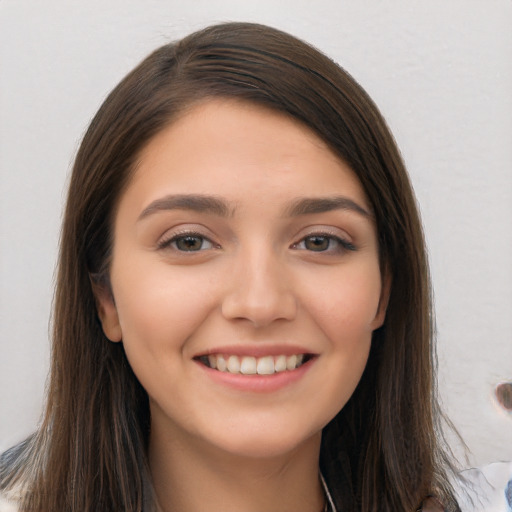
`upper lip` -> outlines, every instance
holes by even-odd
[[[218,346],[199,352],[193,356],[195,358],[216,354],[222,354],[240,356],[240,357],[247,356],[257,357],[286,355],[284,356],[303,354],[307,354],[316,355],[311,350],[295,345],[278,345],[274,344],[270,345],[266,345],[263,343],[256,345],[240,345]]]

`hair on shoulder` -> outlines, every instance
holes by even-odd
[[[396,143],[376,105],[350,74],[312,46],[275,28],[249,23],[230,23],[211,26],[155,50],[114,88],[93,119],[78,150],[71,177],[61,239],[54,307],[52,360],[46,408],[40,429],[26,442],[4,455],[0,475],[3,490],[21,489],[20,512],[123,510],[129,512],[154,510],[146,453],[150,423],[148,397],[129,366],[121,344],[107,342],[98,319],[92,285],[109,287],[108,273],[112,248],[112,223],[118,201],[135,169],[139,153],[152,138],[195,103],[213,98],[227,98],[253,103],[282,113],[309,127],[356,173],[370,202],[377,229],[381,270],[392,282],[385,324],[374,333],[369,361],[357,389],[345,407],[324,429],[320,465],[338,508],[345,511],[377,511],[416,510],[427,496],[436,495],[447,511],[459,510],[448,477],[452,468],[442,436],[441,414],[437,398],[433,316],[429,273],[422,228],[413,191]]]

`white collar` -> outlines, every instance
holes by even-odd
[[[328,512],[337,512],[335,505],[322,473],[320,473],[320,477],[324,493],[326,498],[326,502],[328,506]]]

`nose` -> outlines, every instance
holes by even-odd
[[[245,320],[251,323],[256,327],[265,327],[278,320],[293,320],[297,312],[297,302],[291,281],[286,270],[286,263],[271,251],[260,246],[254,250],[240,254],[231,270],[226,294],[222,303],[222,315],[229,320]]]

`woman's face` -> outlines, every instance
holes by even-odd
[[[107,291],[98,291],[99,311],[105,333],[113,341],[122,341],[130,364],[150,398],[152,432],[165,432],[184,443],[201,441],[227,452],[249,456],[268,456],[286,453],[315,437],[346,403],[357,385],[367,361],[373,331],[384,322],[386,294],[379,268],[377,237],[369,203],[355,174],[309,129],[283,115],[250,104],[224,100],[212,100],[196,106],[151,140],[142,152],[133,178],[120,200],[115,220],[111,280],[113,300]]]

